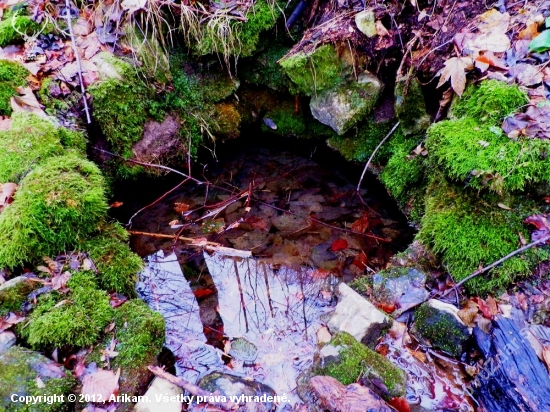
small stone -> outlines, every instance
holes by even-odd
[[[359,341],[367,345],[373,345],[380,336],[382,330],[391,326],[391,322],[389,318],[381,312],[371,303],[342,282],[339,286],[339,291],[341,299],[328,323],[329,329],[334,332],[347,332]]]
[[[244,338],[236,338],[231,343],[231,348],[229,352],[229,355],[237,360],[242,361],[247,364],[253,364],[257,358],[258,350],[255,345]]]
[[[326,345],[319,351],[319,356],[320,366],[323,368],[329,365],[329,364],[338,362],[341,358],[340,354],[341,346]]]
[[[14,333],[10,331],[5,331],[1,333],[0,334],[0,355],[3,351],[4,352],[14,345],[16,341],[16,337]]]
[[[331,334],[328,329],[327,327],[323,326],[317,331],[317,342],[318,344],[325,343],[329,343],[332,338]]]
[[[425,301],[428,297],[429,293],[425,288],[426,275],[414,268],[393,267],[376,273],[372,278],[373,288],[373,296],[376,302],[386,306],[395,305],[396,308],[393,315],[398,316],[407,310]]]
[[[364,10],[364,11],[357,13],[355,17],[355,22],[358,29],[360,31],[368,37],[370,38],[376,36],[377,34],[374,11],[369,10]]]
[[[169,399],[174,396],[183,395],[183,389],[175,385],[164,379],[157,377],[155,377],[144,395],[148,402],[141,400],[135,405],[134,412],[180,412],[182,408],[182,404],[177,402],[168,401],[157,401],[157,397],[164,399]]]

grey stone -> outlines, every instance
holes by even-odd
[[[396,80],[395,91],[395,112],[400,122],[401,129],[405,135],[419,134],[425,131],[431,125],[431,118],[426,109],[424,97],[420,84],[416,78],[412,79],[403,77]]]
[[[341,299],[337,305],[333,314],[328,323],[329,329],[333,332],[346,332],[353,336],[354,338],[368,346],[373,346],[376,341],[380,336],[382,330],[391,326],[391,322],[390,318],[381,312],[371,303],[342,282],[339,286],[339,294]]]
[[[322,123],[330,127],[337,133],[341,135],[367,116],[371,112],[377,101],[383,89],[383,84],[376,76],[366,71],[359,75],[357,81],[353,78],[349,79],[344,83],[332,89],[323,91],[312,97],[310,103],[310,107],[313,117]]]
[[[0,333],[0,354],[4,352],[14,345],[16,341],[16,337],[14,333],[10,331],[5,331]]]
[[[387,305],[395,305],[396,308],[392,315],[398,316],[407,310],[425,301],[428,297],[429,293],[425,288],[426,275],[415,268],[405,268],[395,267],[377,273],[372,277],[373,289],[373,296],[377,303]]]
[[[330,364],[338,362],[341,358],[340,354],[341,346],[326,345],[319,351],[319,357],[320,367],[324,368]]]
[[[364,10],[356,14],[355,18],[355,22],[358,29],[360,31],[368,37],[370,38],[376,36],[377,34],[376,26],[375,21],[375,15],[373,11],[369,10]]]
[[[155,377],[144,395],[148,401],[141,400],[135,405],[134,412],[179,412],[182,410],[182,406],[181,402],[174,401],[178,395],[183,395],[183,389],[175,385],[164,379],[157,377]],[[157,402],[157,396],[158,397],[163,400]]]
[[[252,364],[255,362],[258,352],[256,345],[255,345],[244,338],[236,338],[231,343],[231,348],[229,352],[229,355],[238,360],[243,362],[247,364]]]

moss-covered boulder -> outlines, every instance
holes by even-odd
[[[39,286],[39,282],[34,281],[24,276],[18,276],[0,285],[0,317],[4,316],[8,313],[14,311],[21,311],[23,303],[26,301],[27,297],[35,288]]]
[[[434,347],[442,350],[456,357],[460,356],[462,349],[462,345],[470,336],[470,332],[457,315],[458,309],[449,304],[435,300],[431,300],[420,306],[415,312],[414,334],[419,336],[420,340],[427,340]]]
[[[38,298],[38,304],[29,316],[27,322],[18,329],[19,333],[31,347],[38,349],[50,349],[67,345],[74,347],[82,347],[95,343],[100,337],[105,327],[113,318],[114,312],[110,305],[108,294],[98,288],[94,274],[90,271],[73,273],[67,284],[70,290],[69,294],[64,295],[54,291]]]
[[[17,87],[25,86],[27,83],[26,78],[30,73],[19,63],[0,59],[0,115],[8,116],[12,113],[11,102],[10,104],[11,98],[17,94]],[[0,37],[1,35],[1,27],[0,29]],[[0,27],[2,24],[0,21]]]
[[[122,227],[119,223],[109,223],[101,226],[100,233],[82,243],[79,249],[84,252],[92,259],[98,271],[97,276],[98,283],[101,288],[105,290],[120,293],[131,297],[135,296],[135,284],[137,280],[137,274],[143,267],[143,263],[140,257],[131,251],[128,244],[129,235]]]
[[[315,95],[321,91],[334,88],[344,82],[345,78],[352,73],[352,66],[340,59],[335,47],[330,44],[326,44],[309,53],[302,51],[286,56],[279,61],[279,63],[294,85],[296,92],[310,96]]]
[[[430,126],[431,118],[427,112],[423,93],[420,84],[416,78],[403,77],[397,79],[394,92],[395,96],[395,112],[400,124],[402,130],[405,135],[410,135],[422,133]]]
[[[96,165],[73,154],[50,158],[27,175],[21,183],[14,197],[14,202],[0,214],[0,266],[11,268],[29,261],[37,260],[44,256],[55,256],[59,253],[72,249],[98,229],[99,224],[103,221],[108,207],[105,196],[104,179]]]
[[[57,127],[52,121],[29,113],[17,113],[13,115],[10,129],[0,131],[0,183],[11,182],[17,182],[36,165],[52,156],[63,154],[64,150],[61,144],[61,128]]]
[[[58,412],[70,410],[71,404],[63,401],[76,383],[74,379],[64,368],[40,354],[18,346],[14,346],[0,354],[0,410],[8,412]],[[25,396],[46,396],[46,399],[35,403],[27,403],[23,400]],[[20,401],[14,402],[11,396],[15,396],[18,400],[23,397]]]
[[[505,198],[489,193],[481,194],[465,189],[453,184],[436,173],[427,189],[426,206],[425,214],[421,222],[421,229],[418,235],[419,239],[439,256],[456,281],[460,281],[479,268],[497,260],[521,246],[518,234],[528,239],[529,235],[523,220],[537,210],[531,202],[520,197],[509,196]],[[473,293],[494,293],[519,277],[528,275],[536,262],[544,259],[547,254],[543,249],[532,249],[521,255],[508,259],[485,276],[474,278],[466,283],[467,289]]]
[[[371,111],[374,107],[383,89],[383,84],[377,77],[368,72],[364,72],[358,76],[357,80],[352,78],[335,88],[323,91],[312,97],[310,104],[311,112],[314,118],[326,125],[331,127],[338,135],[342,135],[352,127],[365,118]]]
[[[314,368],[314,375],[327,375],[335,378],[343,384],[346,385],[356,382],[359,378],[374,379],[379,379],[386,387],[388,391],[386,395],[391,398],[404,396],[406,387],[406,376],[405,372],[394,365],[386,358],[357,341],[354,337],[346,333],[339,333],[334,336],[329,345],[337,349],[339,356],[332,361],[325,362],[324,364],[317,364]]]

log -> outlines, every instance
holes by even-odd
[[[480,406],[479,411],[486,412],[523,412],[550,411],[550,380],[546,367],[540,360],[526,337],[520,331],[517,325],[510,319],[500,316],[493,320],[493,329],[490,336],[477,327],[474,330],[474,336],[486,360],[483,368],[472,383],[473,394]]]
[[[191,383],[181,378],[175,376],[167,372],[161,368],[157,366],[149,366],[148,369],[155,375],[168,381],[173,384],[178,386],[189,392],[192,395],[204,397],[208,397],[212,394],[203,389],[198,386]],[[238,409],[239,405],[231,401],[224,402],[207,402],[212,405],[228,411],[234,411]]]

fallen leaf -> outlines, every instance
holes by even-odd
[[[389,38],[390,34],[389,31],[388,31],[380,20],[377,20],[375,24],[377,35],[381,37],[388,36]]]
[[[369,227],[369,220],[367,215],[363,213],[363,216],[357,220],[351,225],[351,229],[356,232],[361,233],[365,233]]]
[[[521,30],[518,34],[518,38],[520,39],[531,40],[537,36],[538,34],[538,23],[534,21],[532,22],[528,22],[526,25],[525,29]]]
[[[115,308],[125,303],[128,299],[126,296],[119,294],[115,293],[111,293],[110,296],[110,303],[111,307]]]
[[[346,240],[344,239],[337,239],[337,240],[333,242],[330,248],[333,252],[334,252],[346,249],[348,246],[348,244]]]
[[[481,33],[499,32],[504,33],[507,31],[510,24],[510,15],[507,13],[500,13],[497,9],[492,9],[484,13],[479,16],[480,21],[477,27]]]
[[[365,270],[367,266],[368,260],[367,256],[364,251],[361,251],[355,258],[352,264],[359,268],[359,269],[363,271]]]
[[[10,101],[11,107],[14,112],[29,112],[37,115],[43,117],[47,117],[46,113],[42,109],[42,107],[39,103],[30,87],[23,87],[16,89],[21,96],[13,96]]]
[[[550,223],[547,218],[548,214],[539,214],[537,215],[532,215],[528,217],[524,220],[524,223],[529,224],[535,226],[536,230],[532,232],[531,237],[532,241],[536,241],[542,238],[550,235]],[[550,243],[550,240],[549,240],[544,243]]]
[[[84,396],[94,396],[96,400],[99,396],[103,400],[108,400],[111,395],[118,393],[119,386],[118,381],[120,374],[120,367],[115,375],[112,371],[100,369],[93,373],[87,375],[83,377],[81,394]]]
[[[545,30],[532,40],[529,45],[529,51],[532,52],[541,53],[550,49],[550,30]]]
[[[13,312],[9,312],[7,315],[2,318],[0,318],[0,333],[10,328],[14,325],[19,323],[25,320],[26,318],[18,315]]]
[[[462,96],[466,85],[466,71],[473,70],[473,60],[469,57],[453,57],[445,62],[445,67],[438,73],[441,77],[437,87],[440,87],[450,79],[451,83],[451,86],[457,95]]]
[[[467,325],[471,327],[473,326],[474,320],[478,312],[478,305],[472,300],[468,300],[463,308],[457,312],[458,317]]]
[[[189,211],[190,207],[191,206],[187,204],[182,202],[177,202],[175,203],[174,204],[174,209],[177,213],[181,214],[186,212]]]
[[[70,272],[66,271],[65,272],[59,275],[55,276],[52,277],[52,289],[54,290],[58,290],[64,287],[67,283],[71,276],[72,276]]]

